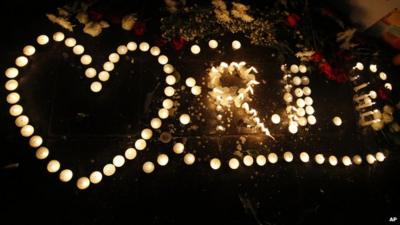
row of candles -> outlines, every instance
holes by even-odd
[[[16,79],[20,74],[20,69],[27,66],[29,62],[28,57],[33,56],[36,52],[36,48],[32,45],[28,45],[22,49],[24,55],[16,58],[15,63],[16,67],[11,67],[5,70],[5,75],[8,79],[5,85],[6,90],[10,92],[7,96],[6,100],[10,105],[9,114],[16,118],[14,123],[20,130],[20,135],[29,139],[29,145],[36,150],[35,155],[37,159],[42,160],[49,158],[50,154],[49,148],[43,145],[44,141],[40,135],[36,134],[36,130],[32,124],[28,116],[23,114],[24,110],[21,104],[21,97],[17,90],[20,85]],[[112,162],[105,165],[101,171],[92,171],[88,177],[83,176],[76,180],[76,186],[80,189],[86,189],[92,184],[96,184],[100,182],[104,176],[111,176],[115,174],[117,168],[121,167],[125,164],[126,160],[132,160],[136,158],[137,152],[146,149],[148,141],[153,137],[153,130],[160,129],[162,125],[162,120],[168,118],[169,114],[168,109],[172,108],[173,102],[171,99],[167,98],[162,101],[163,106],[158,112],[158,117],[153,118],[150,122],[150,128],[145,128],[141,131],[140,138],[135,141],[134,146],[125,150],[124,155],[118,155],[114,156]],[[168,86],[164,90],[165,96],[170,97],[174,95],[175,90],[172,86],[177,82],[175,76],[173,79],[171,74],[174,70],[173,65],[167,64],[168,60],[167,56],[162,55],[158,57],[158,61],[163,67],[164,72],[167,74],[165,81]],[[47,162],[47,168],[48,172],[53,173],[59,172],[59,179],[63,182],[67,182],[71,181],[74,175],[73,171],[67,168],[63,168],[59,160],[52,159]],[[71,47],[76,55],[80,55],[84,53],[84,47],[76,44],[75,38],[65,38],[64,33],[58,32],[53,35],[53,41],[58,42],[64,41],[66,47]],[[39,35],[36,41],[40,46],[44,46],[48,44],[51,39],[46,35]],[[150,174],[154,169],[154,164],[148,161],[143,164],[143,171]],[[103,79],[101,73],[112,71],[114,65],[108,63],[103,66],[105,70],[100,73],[98,78],[103,81],[108,79]],[[178,118],[182,124],[188,124],[191,117],[187,114],[183,114]],[[190,82],[186,83],[192,86],[192,93],[196,95],[201,94],[201,88]],[[88,55],[83,55],[80,62],[84,65],[89,65],[92,58]],[[168,159],[166,155],[160,155],[157,160],[160,165],[166,165]],[[94,68],[89,68],[85,70],[85,75],[91,78],[96,74]],[[109,58],[111,63],[116,63],[119,57],[113,53]],[[144,53],[148,50],[146,42],[142,42],[139,47]],[[126,48],[133,51],[134,46],[138,45],[134,42],[129,42]],[[116,51],[121,55],[126,53],[126,49],[120,46]],[[159,51],[158,47],[156,48],[152,47],[150,51],[153,56],[159,56],[155,52]],[[93,83],[91,89],[95,92],[102,90]],[[185,158],[190,158],[190,155]]]
[[[382,114],[380,110],[375,107],[377,95],[375,91],[370,88],[370,82],[365,82],[361,83],[358,81],[362,79],[360,73],[364,70],[364,66],[361,62],[357,62],[353,69],[353,74],[350,78],[350,80],[357,85],[353,87],[355,94],[352,98],[356,105],[355,108],[359,114],[359,123],[361,127],[370,126],[377,130],[381,129],[384,123],[381,118],[382,118]],[[374,74],[378,71],[377,65],[371,64],[368,70]],[[380,72],[378,75],[380,79],[384,81],[387,79],[387,75],[383,72]],[[391,90],[391,84],[386,82],[385,87]]]

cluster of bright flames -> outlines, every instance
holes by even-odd
[[[270,133],[268,129],[262,121],[258,116],[258,112],[253,108],[249,104],[251,97],[254,93],[254,86],[259,84],[255,77],[255,73],[259,72],[253,67],[246,67],[246,62],[232,62],[229,64],[222,62],[219,66],[215,67],[213,66],[208,74],[208,86],[211,90],[208,94],[214,99],[217,106],[229,107],[233,104],[238,108],[244,109],[248,115],[252,118],[256,125],[263,133],[269,137],[273,138]],[[222,86],[221,81],[222,76],[238,76],[241,80],[245,87],[231,86]]]

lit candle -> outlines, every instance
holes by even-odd
[[[93,68],[87,68],[85,71],[85,76],[88,78],[93,78],[95,77],[97,73],[95,69]]]
[[[380,71],[379,76],[381,80],[386,80],[387,78],[387,74],[383,72],[381,72]]]
[[[64,42],[67,47],[74,47],[77,43],[76,39],[75,39],[71,37],[64,40],[66,41]]]
[[[40,45],[46,45],[49,41],[49,37],[45,35],[41,35],[37,37],[37,43]]]
[[[209,47],[213,49],[214,49],[218,47],[218,42],[215,40],[210,40],[208,43]]]
[[[306,106],[306,109],[305,110],[308,115],[310,115],[314,114],[315,111],[313,107],[311,106]]]
[[[148,161],[144,163],[142,168],[145,173],[149,174],[153,172],[155,168],[154,164],[152,162]]]
[[[234,40],[232,43],[232,48],[235,50],[237,50],[241,48],[241,44],[238,40]]]
[[[168,57],[164,55],[160,55],[158,58],[158,60],[159,64],[164,65],[168,63]]]
[[[37,159],[42,160],[47,158],[49,154],[49,149],[47,147],[43,147],[43,146],[39,148],[36,151],[35,155]]]
[[[73,53],[76,55],[82,55],[84,52],[84,47],[81,45],[75,45],[77,46],[73,47]]]
[[[53,34],[53,40],[57,42],[60,42],[64,40],[65,36],[62,32],[57,32]]]
[[[97,171],[95,171],[91,173],[89,177],[91,183],[96,184],[100,183],[102,179],[102,177],[103,177],[101,172]]]
[[[188,87],[192,87],[196,85],[196,80],[192,77],[190,77],[186,79],[185,83]]]
[[[146,148],[147,144],[145,140],[143,139],[140,139],[136,140],[135,144],[135,148],[138,150],[144,150]]]
[[[111,53],[108,58],[110,62],[115,63],[117,63],[120,59],[120,58],[119,54],[115,53]]]
[[[375,64],[371,64],[370,67],[369,66],[371,72],[376,73],[378,69],[377,70],[377,65]]]
[[[372,154],[368,154],[366,157],[367,162],[370,164],[374,164],[376,160],[376,159]]]
[[[13,91],[17,89],[19,85],[18,82],[18,81],[11,79],[13,80],[8,80],[5,85],[5,89],[9,91]]]
[[[92,82],[92,84],[90,86],[91,91],[95,93],[96,93],[100,92],[102,88],[102,84],[100,82],[96,81],[94,82]]]
[[[284,97],[284,101],[287,103],[289,103],[293,101],[293,96],[289,93],[285,93],[283,99]]]
[[[166,74],[170,74],[170,73],[174,72],[174,67],[170,64],[165,64],[163,68],[163,70]]]
[[[299,71],[302,73],[306,73],[307,71],[307,67],[305,65],[301,64],[299,67]]]
[[[243,160],[243,164],[247,166],[249,166],[253,165],[254,161],[253,157],[249,155],[245,155],[247,156],[244,156]]]
[[[306,126],[307,124],[307,119],[305,117],[301,117],[297,119],[299,120],[297,121],[300,126]]]
[[[9,112],[11,116],[16,116],[14,117],[21,115],[23,111],[23,107],[22,106],[17,104],[18,105],[12,105],[10,108]]]
[[[311,95],[311,89],[307,86],[303,88],[303,92],[305,96],[307,96]]]
[[[190,165],[192,165],[195,161],[195,156],[191,153],[187,153],[186,155],[185,153],[184,160],[185,164]]]
[[[137,44],[134,42],[129,42],[127,45],[127,49],[130,51],[135,51],[137,48]]]
[[[125,162],[125,158],[121,155],[116,155],[113,159],[113,165],[116,167],[121,167],[123,166]]]
[[[78,188],[78,189],[83,190],[88,188],[90,184],[90,180],[86,177],[81,177],[77,180],[77,184],[76,184]]]
[[[238,169],[240,164],[238,159],[234,158],[231,158],[228,163],[230,168],[234,170]]]
[[[106,176],[112,176],[116,171],[116,167],[112,164],[106,164],[103,168],[103,174]]]
[[[135,159],[137,155],[137,151],[133,148],[129,148],[125,151],[125,155],[124,153],[126,159],[131,160]]]
[[[265,156],[263,155],[259,155],[256,157],[256,161],[257,165],[262,166],[264,166],[265,165],[267,160]]]
[[[362,159],[361,156],[357,155],[354,155],[353,158],[353,163],[357,165],[360,165],[362,163]]]
[[[296,65],[294,64],[290,66],[290,71],[293,73],[298,73],[299,71],[299,67]]]
[[[119,47],[118,45],[117,52],[119,55],[123,55],[127,54],[128,50],[127,46],[123,45],[120,45]],[[146,52],[148,49],[147,47],[147,49]]]
[[[35,51],[35,47],[31,45],[28,45],[24,47],[23,50],[24,55],[29,56],[30,56],[34,55],[36,50]]]
[[[298,128],[297,124],[293,123],[290,123],[289,127],[288,128],[289,132],[293,134],[297,133],[298,132]]]
[[[164,108],[163,108],[158,111],[158,115],[161,119],[165,119],[168,118],[169,114],[168,110]]]
[[[382,162],[384,161],[386,157],[385,156],[382,152],[377,152],[375,156],[376,156],[377,161]]]
[[[181,143],[176,143],[175,145],[174,143],[173,149],[174,153],[179,154],[183,153],[184,149],[184,145]]]
[[[159,129],[161,127],[162,123],[162,121],[158,118],[153,118],[150,123],[151,127],[154,129]]]
[[[190,116],[187,114],[182,114],[179,118],[179,119],[181,123],[181,124],[186,125],[189,123],[190,123]]]
[[[305,104],[311,106],[313,103],[313,99],[310,97],[308,96],[304,98]]]
[[[18,67],[23,67],[27,65],[28,63],[28,58],[24,56],[20,56],[16,58],[15,63]]]
[[[109,81],[110,75],[107,71],[101,71],[98,75],[99,80],[103,82],[107,81],[108,79]]]
[[[296,76],[294,78],[293,76],[292,82],[295,86],[299,86],[301,83],[302,82],[300,77]]]
[[[68,169],[65,169],[61,171],[59,175],[59,179],[63,182],[69,182],[71,180],[73,176],[73,172],[72,171]]]
[[[15,125],[18,127],[22,127],[28,124],[29,122],[29,118],[27,116],[23,115],[19,116],[18,116],[15,121]]]
[[[141,44],[140,42],[139,49],[144,52],[145,52],[149,50],[150,49],[150,45],[146,42],[142,42]]]
[[[158,155],[157,159],[157,163],[161,166],[164,166],[168,164],[169,160],[168,156],[165,154],[162,154]]]
[[[91,56],[86,54],[87,55],[83,55],[80,60],[83,65],[88,65],[92,62],[92,58]]]
[[[41,146],[43,142],[43,140],[41,136],[35,135],[36,136],[32,136],[29,141],[29,145],[33,148],[37,148]]]
[[[329,157],[328,160],[330,164],[330,165],[335,166],[336,166],[338,162],[336,157],[332,155],[332,156]]]
[[[174,85],[176,83],[176,79],[175,76],[171,75],[167,75],[169,76],[166,76],[165,81],[168,85]]]
[[[161,52],[159,47],[155,46],[153,46],[150,50],[151,55],[156,56],[158,56]]]
[[[113,65],[115,64],[109,61],[107,63],[106,61],[103,65],[103,69],[108,72],[112,71],[113,69],[114,71],[115,66]]]
[[[334,125],[339,126],[341,126],[342,122],[341,118],[337,116],[335,116],[332,120],[332,123],[333,121]]]
[[[12,79],[18,76],[19,72],[17,68],[13,67],[8,68],[5,72],[5,76],[8,78]]]
[[[191,93],[196,96],[200,95],[201,93],[201,87],[199,86],[193,86],[191,89]]]
[[[174,103],[171,99],[166,99],[164,100],[163,100],[162,104],[164,108],[169,109],[171,109],[173,107]]]
[[[292,162],[293,160],[293,154],[290,152],[285,152],[283,156],[284,156],[284,160],[287,162]]]
[[[349,156],[344,156],[342,159],[342,163],[346,166],[350,166],[352,164],[351,160]]]
[[[317,164],[321,164],[320,165],[324,163],[325,159],[323,155],[322,154],[318,154],[315,156],[315,160]]]
[[[60,163],[56,160],[50,160],[47,165],[47,168],[48,172],[53,173],[57,172],[60,168]]]
[[[22,127],[21,130],[21,135],[24,137],[29,137],[34,133],[34,129],[33,126],[29,125],[26,125]]]
[[[169,97],[173,96],[175,93],[175,89],[173,87],[169,86],[164,89],[164,94]]]
[[[357,62],[355,68],[361,71],[362,70],[364,69],[364,65],[360,62]]]
[[[141,133],[141,137],[145,140],[147,140],[151,139],[151,138],[153,134],[152,130],[148,128],[144,128],[146,129],[143,129]]]
[[[277,154],[273,153],[269,153],[268,156],[268,161],[273,164],[277,163],[278,159],[278,158]]]
[[[296,96],[298,97],[302,97],[303,95],[303,90],[300,88],[296,88],[295,91],[294,90]]]
[[[273,114],[271,117],[271,119],[272,123],[277,124],[279,124],[281,119],[279,115],[277,114]]]
[[[308,123],[311,125],[312,125],[316,124],[317,120],[316,122],[316,117],[312,115],[309,115],[307,118]]]
[[[214,158],[210,160],[210,166],[213,170],[217,170],[219,169],[221,165],[221,161],[217,158]]]
[[[192,45],[191,48],[191,52],[196,55],[197,54],[199,54],[201,50],[199,46],[197,45]]]
[[[301,152],[300,155],[300,160],[305,163],[309,162],[309,157],[308,153],[305,152]]]
[[[296,102],[296,105],[299,107],[303,108],[305,106],[305,102],[304,99],[300,98],[298,98]]]

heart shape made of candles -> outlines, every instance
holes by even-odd
[[[91,91],[96,93],[102,91],[102,83],[108,80],[110,76],[110,72],[113,71],[121,56],[138,49],[142,52],[150,52],[151,55],[157,58],[158,63],[162,66],[166,76],[165,80],[166,84],[164,91],[166,98],[163,102],[163,105],[158,112],[158,116],[154,117],[149,123],[149,127],[142,129],[140,138],[135,141],[134,147],[130,147],[125,150],[124,154],[114,156],[110,162],[104,166],[102,171],[93,171],[87,176],[82,176],[76,179],[76,184],[79,189],[87,189],[91,183],[96,184],[100,182],[103,176],[111,176],[115,173],[116,169],[123,166],[126,160],[132,160],[136,158],[137,152],[146,149],[147,143],[153,136],[153,130],[160,129],[163,120],[169,117],[168,107],[172,101],[170,98],[175,94],[174,86],[178,80],[171,74],[176,69],[170,64],[168,64],[168,57],[161,54],[160,48],[156,46],[151,47],[147,42],[142,42],[138,45],[137,43],[132,41],[124,45],[119,46],[116,53],[111,53],[108,58],[110,60],[103,64],[103,70],[97,74],[96,68],[90,67],[93,58],[85,52],[84,46],[78,44],[74,38],[65,36],[63,32],[55,32],[51,38],[56,42],[64,42],[66,47],[71,48],[74,54],[80,57],[81,62],[85,67],[85,76],[90,79],[97,77],[98,81],[93,81],[90,86]],[[49,159],[50,151],[44,144],[45,141],[40,134],[36,134],[34,126],[30,122],[29,116],[23,114],[24,109],[21,103],[21,95],[17,92],[18,86],[18,79],[20,72],[29,62],[29,57],[36,53],[36,49],[34,45],[28,45],[23,48],[23,55],[16,58],[15,63],[16,67],[11,67],[5,70],[5,74],[8,79],[5,85],[6,90],[10,92],[7,96],[7,101],[10,105],[9,113],[15,118],[15,125],[20,128],[20,132],[23,137],[29,138],[29,143],[32,148],[36,149],[36,157],[41,160]],[[68,182],[72,180],[74,176],[74,172],[67,168],[63,168],[59,160],[55,159],[48,160],[47,169],[50,173],[55,173],[59,172],[59,179],[63,182]],[[51,39],[46,35],[39,35],[36,41],[38,45],[44,46],[50,43]],[[143,170],[147,173],[151,173],[154,169],[154,164],[149,161],[144,163]]]

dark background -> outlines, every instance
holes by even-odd
[[[186,167],[179,163],[149,175],[143,175],[137,162],[129,163],[114,176],[103,180],[97,187],[78,192],[73,184],[62,184],[55,175],[50,175],[45,169],[46,164],[35,159],[33,151],[20,135],[8,113],[3,87],[1,91],[0,133],[2,140],[0,150],[0,224],[204,224],[400,224],[400,221],[389,223],[390,216],[400,219],[399,184],[399,163],[396,157],[390,157],[383,164],[348,168],[340,167],[336,168],[309,166],[294,163],[272,166],[262,171],[252,172],[245,170],[238,176],[221,172],[212,173],[201,166]],[[29,96],[24,103],[35,119],[35,110],[53,115],[55,109],[62,113],[55,119],[50,120],[62,127],[63,117],[73,116],[80,111],[90,114],[88,125],[77,133],[72,123],[71,130],[58,130],[49,123],[40,131],[50,136],[49,140],[62,147],[66,142],[74,152],[70,154],[84,155],[82,159],[69,162],[72,166],[100,147],[114,149],[107,152],[103,151],[100,158],[110,158],[130,137],[125,140],[125,134],[136,130],[128,125],[138,123],[140,116],[131,121],[123,115],[117,115],[122,108],[126,114],[140,114],[142,101],[136,106],[131,103],[138,102],[127,97],[132,96],[142,99],[157,81],[156,77],[148,77],[148,84],[130,94],[123,86],[145,81],[135,79],[115,84],[118,88],[107,86],[108,91],[98,99],[87,95],[88,82],[80,76],[73,74],[79,63],[72,63],[76,68],[63,70],[61,75],[56,73],[53,68],[65,68],[71,65],[64,63],[56,64],[63,55],[55,56],[59,50],[52,48],[45,59],[53,60],[48,70],[30,74],[21,83]],[[36,2],[34,7],[28,7],[25,1],[0,1],[2,28],[2,39],[0,43],[0,68],[3,72],[12,62],[22,47],[39,34],[60,30],[46,20],[44,14],[62,3],[47,1]],[[126,34],[106,35],[95,42],[98,52],[109,52],[120,40],[129,38]],[[109,113],[117,113],[116,123],[106,122],[104,126],[94,127],[92,120],[105,120]],[[64,96],[83,98],[89,104],[75,103]],[[156,74],[158,71],[146,68],[135,68],[142,73]],[[77,128],[86,123],[74,117]],[[84,45],[92,40],[81,35]],[[122,96],[117,102],[108,96]],[[102,48],[99,43],[109,43]],[[103,163],[95,161],[92,166]],[[103,130],[112,128],[110,133]],[[73,73],[65,78],[65,73]]]

